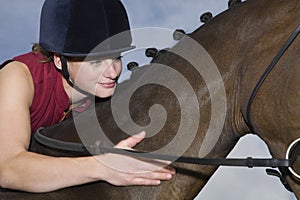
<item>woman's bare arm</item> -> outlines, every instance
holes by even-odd
[[[11,62],[0,71],[0,163],[0,183],[1,187],[32,192],[45,192],[67,187],[100,180],[106,181],[116,185],[158,185],[161,180],[169,180],[174,172],[173,168],[165,167],[159,168],[152,163],[142,161],[124,156],[109,154],[102,155],[97,158],[92,157],[70,158],[61,158],[46,156],[26,151],[28,150],[31,134],[29,109],[33,99],[34,91],[33,82],[29,71],[24,64],[17,62]],[[121,147],[129,148],[133,147],[142,140],[144,136],[140,137],[133,136],[119,143]],[[130,163],[131,170],[119,170],[106,164],[104,160],[112,160],[123,163]],[[143,173],[133,173],[133,172],[143,171]]]

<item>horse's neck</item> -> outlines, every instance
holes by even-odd
[[[300,13],[299,11],[300,7],[298,0],[285,1],[275,0],[271,2],[268,0],[249,0],[235,8],[228,10],[214,18],[209,22],[190,35],[201,44],[209,53],[217,65],[225,83],[230,87],[235,88],[235,90],[227,90],[232,94],[227,94],[227,96],[234,94],[245,94],[238,97],[234,106],[245,114],[246,107],[251,93],[258,80],[284,43],[299,23]],[[247,130],[242,128],[243,131]]]

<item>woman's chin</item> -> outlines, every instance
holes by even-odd
[[[95,90],[94,95],[100,98],[106,98],[111,97],[114,93],[115,89],[113,87],[113,89],[102,91],[96,91]]]

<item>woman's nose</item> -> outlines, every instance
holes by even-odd
[[[108,60],[108,64],[106,69],[104,73],[104,76],[108,78],[115,79],[119,76],[118,75],[116,63],[114,60],[110,60],[109,62]]]

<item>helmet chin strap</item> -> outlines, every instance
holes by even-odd
[[[67,61],[65,57],[61,55],[60,57],[62,65],[62,74],[65,79],[69,85],[79,92],[83,94],[89,96],[87,97],[93,96],[94,96],[94,95],[84,90],[83,90],[80,88],[74,83],[70,80],[70,77],[67,66]]]

